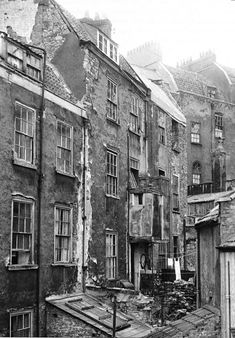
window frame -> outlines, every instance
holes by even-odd
[[[113,80],[108,77],[107,80],[107,117],[108,119],[117,123],[118,119],[118,85]],[[112,87],[115,88],[116,93],[113,93],[112,88]],[[110,86],[109,88],[109,84],[110,82]],[[110,92],[111,90],[112,92],[111,94]],[[112,114],[110,113],[112,110]],[[115,99],[112,98],[115,97]],[[110,87],[110,91],[109,90]]]
[[[31,198],[29,198],[21,196],[13,196],[12,200],[11,209],[11,244],[10,261],[10,265],[19,266],[28,266],[34,264],[34,228],[35,208],[35,201]],[[27,250],[22,249],[16,250],[18,249],[13,250],[13,232],[14,212],[14,202],[17,202],[31,205],[31,211],[30,209],[31,217],[31,249]],[[29,251],[29,257],[31,257],[31,262],[25,263],[12,263],[12,259],[13,251]],[[17,233],[22,233],[18,231]],[[22,232],[25,233],[27,232]]]
[[[192,121],[191,123],[190,138],[191,143],[196,144],[201,144],[201,123],[196,121]],[[199,132],[195,133],[196,132],[192,132],[192,131],[193,126],[197,125],[199,126]]]
[[[172,177],[172,210],[177,212],[180,210],[179,191],[179,175],[173,174]],[[175,189],[174,178],[174,177],[177,178],[177,186]],[[174,205],[174,200],[176,199],[177,201],[177,206]]]
[[[17,337],[14,335],[12,335],[12,319],[13,317],[17,317],[21,315],[29,314],[30,316],[29,324],[30,322],[29,331],[29,336],[27,337],[33,337],[33,310],[20,310],[18,311],[10,312],[10,316],[9,331],[9,337]],[[26,328],[22,328],[23,331]],[[24,320],[23,321],[24,323]]]
[[[131,99],[131,103],[130,120],[130,125],[129,130],[133,132],[139,134],[140,125],[139,124],[140,115],[139,117],[140,103],[140,101],[138,97],[134,96],[132,96]]]
[[[117,44],[113,42],[104,34],[98,30],[97,31],[97,46],[99,50],[100,50],[107,56],[116,63],[118,64],[118,48]]]
[[[117,279],[118,273],[118,234],[117,232],[112,230],[106,229],[105,232],[105,275],[108,280],[113,280]],[[116,247],[115,255],[112,255],[108,256],[107,253],[108,249],[107,248],[107,236],[111,236],[115,238],[115,249]],[[115,267],[112,266],[114,265],[107,263],[111,261],[112,263],[112,260],[108,260],[108,259],[112,259],[113,257],[115,262]],[[114,273],[112,275],[107,272],[112,269]],[[110,246],[111,251],[113,247],[112,245],[111,245]]]
[[[224,128],[223,117],[222,113],[216,112],[215,115],[215,124],[214,122],[215,129],[215,133],[214,131],[215,138],[223,138],[224,134]],[[219,122],[221,123],[218,123]]]
[[[133,157],[130,157],[129,160],[129,165],[130,173],[129,171],[130,177],[130,181],[129,183],[131,188],[137,188],[139,183],[139,173],[140,161],[137,159]]]
[[[192,184],[195,185],[201,184],[201,177],[202,167],[200,162],[199,161],[195,161],[194,163],[193,161],[192,170]],[[195,180],[198,181],[198,182],[195,182]],[[198,180],[199,178],[199,181]]]
[[[159,143],[163,145],[167,144],[166,143],[165,129],[164,127],[159,125],[158,127],[159,137]]]
[[[69,175],[67,176],[73,175],[73,168],[74,164],[73,157],[73,149],[74,141],[73,130],[73,126],[72,126],[68,123],[59,119],[57,119],[56,122],[56,171],[64,175]],[[70,151],[71,157],[70,171],[68,172],[64,171],[66,170],[61,170],[58,166],[58,148],[64,149]],[[70,149],[63,147],[60,145],[58,145],[58,125],[59,123],[67,128],[70,128]],[[60,136],[61,139],[62,135],[62,133]]]
[[[34,166],[36,162],[36,110],[18,101],[15,101],[14,108],[14,158],[17,162],[22,164]],[[18,118],[16,115],[16,107],[17,105],[21,107],[26,109],[28,115],[28,110],[32,112],[32,136],[29,135],[21,130],[20,131],[16,129],[16,119]],[[32,160],[28,162],[26,158],[25,159],[18,157],[16,149],[16,135],[17,133],[21,135],[23,135],[32,139],[32,156],[31,154]],[[20,120],[20,124],[22,124],[22,122],[23,118],[21,116]],[[25,152],[26,150],[26,145],[25,147]],[[28,128],[28,123],[27,126]],[[26,153],[25,156],[26,157]]]
[[[72,261],[72,237],[73,217],[73,209],[70,207],[66,205],[62,204],[56,204],[54,207],[54,264],[60,265],[61,264],[70,264]],[[57,225],[56,226],[57,220],[57,212],[58,208],[59,210],[68,211],[69,213],[69,226],[70,234],[68,235],[64,235],[58,234],[56,233]],[[57,250],[56,241],[56,237],[64,238],[68,238],[69,239],[68,252],[68,260],[57,260],[57,253],[56,248]],[[58,222],[60,221],[59,219]]]
[[[118,198],[119,194],[118,192],[119,182],[119,153],[109,148],[107,148],[106,151],[106,196],[114,198]],[[112,164],[113,165],[112,163],[108,163],[108,153],[109,154],[116,157],[116,166],[115,163],[114,165],[116,168],[116,175],[114,175],[110,172],[108,172],[108,164],[109,164],[109,168]],[[116,189],[115,187],[116,192],[114,194],[112,193],[108,193],[110,192],[108,188],[108,181],[109,181],[108,177],[112,177],[112,178],[116,184]],[[113,185],[112,186],[113,188]]]
[[[6,41],[7,41],[6,46],[6,60],[8,64],[16,69],[21,72],[25,74],[31,78],[37,81],[41,81],[42,79],[42,57],[39,55],[28,49],[23,48],[22,45],[19,44],[12,40],[8,38]],[[38,61],[33,63],[30,59],[31,57]],[[32,71],[33,71],[37,74],[36,76],[32,75]],[[15,48],[15,51],[12,50]],[[37,65],[35,64],[38,63]]]

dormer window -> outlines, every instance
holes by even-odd
[[[0,56],[12,67],[26,74],[30,77],[40,81],[41,79],[41,69],[42,57],[28,48],[22,44],[9,38],[4,37],[0,37],[2,41],[0,41],[2,44],[2,48],[0,48]],[[4,49],[6,52],[2,53]]]
[[[208,85],[207,89],[208,97],[213,98],[215,98],[216,94],[216,88],[214,87],[209,87]]]
[[[113,42],[112,42],[103,34],[98,31],[97,44],[99,49],[110,58],[117,63],[118,63],[118,54],[117,45]]]

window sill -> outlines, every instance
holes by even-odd
[[[114,198],[112,199],[120,200],[120,197],[118,196],[114,196],[106,194],[104,195],[108,198]]]
[[[129,128],[129,132],[130,132],[135,135],[139,137],[142,136],[137,132],[136,132]]]
[[[26,265],[8,265],[7,268],[9,271],[13,271],[28,270],[34,270],[38,269],[38,265],[36,264],[30,264]]]
[[[13,164],[19,166],[25,167],[31,169],[36,170],[37,168],[35,164],[32,164],[16,158],[13,158]]]
[[[55,169],[56,173],[60,175],[72,178],[75,178],[75,175],[68,173],[63,172],[57,169]]]
[[[191,144],[195,145],[202,146],[202,144],[197,142],[191,142]]]
[[[65,263],[61,262],[59,263],[54,263],[50,265],[53,267],[75,267],[78,265],[75,263],[69,263],[63,262]]]
[[[116,120],[114,120],[110,118],[107,116],[106,117],[107,121],[111,123],[112,124],[116,125],[116,126],[120,127],[120,122],[119,122]]]
[[[172,212],[178,214],[180,214],[180,211],[178,210],[174,210],[173,208]]]

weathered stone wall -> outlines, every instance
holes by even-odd
[[[235,201],[233,198],[233,200],[220,203],[220,244],[222,244],[228,240],[231,237],[235,235],[235,229],[234,225],[235,221]]]
[[[83,142],[82,119],[69,111],[52,102],[46,101],[43,122],[44,126],[43,133],[43,172],[42,195],[41,241],[40,250],[41,262],[40,266],[41,300],[47,295],[52,293],[69,292],[75,289],[81,278],[78,274],[77,266],[81,263],[81,244],[82,215],[81,211],[82,205],[82,162]],[[0,95],[0,109],[2,128],[1,138],[0,163],[1,173],[0,180],[2,193],[0,198],[2,209],[0,220],[0,276],[1,301],[0,318],[0,333],[8,336],[9,318],[8,309],[19,309],[31,307],[35,309],[37,286],[37,269],[26,269],[19,271],[9,271],[9,262],[11,243],[11,221],[12,193],[15,192],[35,198],[34,229],[34,261],[37,265],[38,240],[37,225],[37,210],[38,196],[37,192],[38,176],[37,170],[39,162],[39,109],[41,105],[41,97],[27,90],[1,78]],[[34,169],[19,165],[13,164],[14,136],[14,110],[15,100],[36,110],[36,168]],[[73,208],[72,232],[73,236],[72,253],[72,265],[68,267],[60,266],[52,266],[54,262],[54,208],[56,202]],[[74,156],[74,177],[67,177],[56,173],[56,124],[57,118],[73,126]]]
[[[47,322],[47,326],[46,337],[79,337],[83,338],[98,337],[103,338],[108,336],[96,328],[93,327],[84,322],[49,304],[47,304],[47,316],[46,320]]]

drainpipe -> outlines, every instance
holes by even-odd
[[[129,246],[129,240],[130,222],[130,181],[130,147],[129,143],[130,143],[129,137],[130,139],[129,132],[128,130],[127,133],[127,181],[128,179],[127,186],[127,221],[126,240],[126,246],[127,264],[127,272],[128,280],[130,280],[130,274],[129,257],[130,253]]]
[[[228,317],[229,321],[229,335],[228,337],[230,338],[231,336],[231,297],[230,282],[230,263],[229,261],[227,262],[228,268],[228,305],[229,319]]]
[[[83,118],[83,137],[84,135],[83,144],[84,144],[83,149],[83,205],[82,226],[82,290],[84,294],[86,290],[85,285],[87,267],[85,264],[85,250],[86,230],[86,222],[87,218],[86,213],[86,183],[87,163],[87,146],[86,148],[88,136],[87,125],[87,120]]]
[[[37,291],[36,289],[37,295],[37,336],[40,337],[40,303],[41,283],[40,279],[41,265],[40,248],[41,250],[41,211],[42,189],[43,174],[42,172],[43,150],[43,115],[45,103],[45,81],[46,59],[46,53],[45,49],[31,45],[25,45],[31,48],[40,50],[43,54],[43,70],[41,102],[39,113],[39,149],[38,172],[38,178],[37,193],[38,201],[37,206],[38,204],[37,213],[37,234],[38,238],[37,259],[38,268],[37,273]]]
[[[197,298],[196,303],[197,301],[197,307],[198,309],[201,305],[201,301],[200,286],[201,281],[200,274],[200,236],[198,228],[197,230],[197,271],[196,288],[196,292]]]
[[[184,216],[183,223],[183,233],[184,249],[184,269],[185,271],[187,267],[186,260],[186,216]]]

